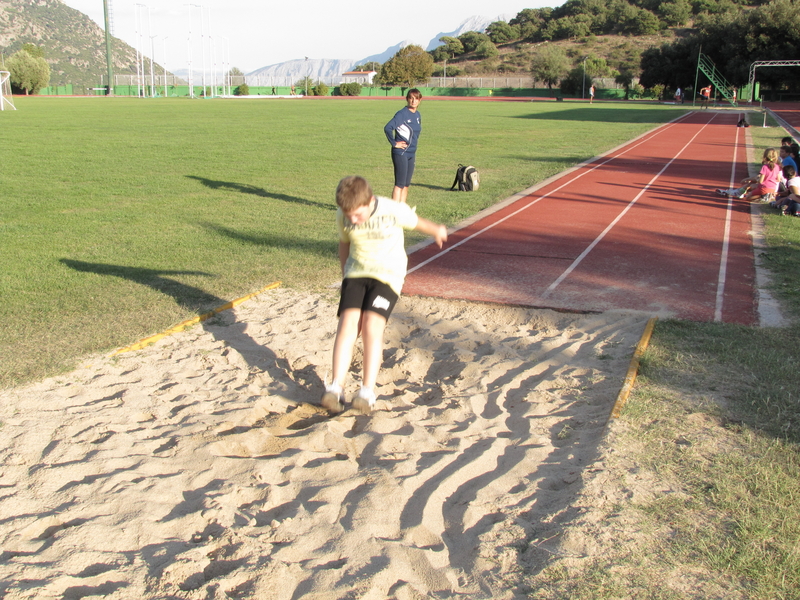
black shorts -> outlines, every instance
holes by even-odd
[[[342,281],[340,301],[337,316],[341,316],[342,312],[346,309],[359,308],[362,312],[369,311],[375,312],[388,319],[399,297],[389,285],[371,278],[346,278]]]

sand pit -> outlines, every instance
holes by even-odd
[[[99,356],[74,372],[25,387],[0,392],[0,596],[6,600],[26,598],[238,598],[271,599],[398,598],[515,598],[525,571],[535,567],[534,550],[551,537],[555,517],[562,521],[583,485],[587,467],[597,461],[605,425],[648,315],[623,312],[584,315],[409,297],[402,298],[388,327],[377,411],[368,417],[348,411],[333,418],[316,405],[329,364],[336,323],[335,306],[323,297],[279,288],[145,349],[112,357]],[[350,378],[348,394],[357,390],[357,379]]]

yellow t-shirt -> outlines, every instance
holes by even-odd
[[[345,222],[343,211],[339,207],[336,218],[341,242],[350,244],[349,255],[345,265],[344,278],[369,277],[387,284],[400,296],[407,268],[407,257],[404,245],[404,229],[412,230],[416,227],[418,220],[416,213],[407,204],[380,197],[376,197],[374,210],[367,220],[358,226]]]

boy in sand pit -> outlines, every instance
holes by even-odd
[[[333,361],[333,381],[327,385],[321,400],[322,405],[334,414],[344,410],[343,386],[351,363],[354,345],[360,333],[363,343],[363,370],[362,385],[352,403],[354,408],[366,414],[371,412],[376,400],[374,389],[382,358],[384,328],[401,291],[407,268],[407,257],[404,245],[404,229],[417,230],[433,237],[440,248],[447,239],[446,227],[417,216],[415,210],[406,204],[375,196],[367,181],[359,176],[347,176],[340,181],[336,189],[337,214],[336,219],[340,234],[339,255],[343,276],[338,314],[339,322],[334,344]]]

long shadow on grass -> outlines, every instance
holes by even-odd
[[[335,243],[323,240],[313,240],[277,235],[269,233],[258,235],[247,234],[215,224],[206,222],[200,222],[199,226],[218,234],[239,241],[258,246],[272,247],[282,249],[292,248],[327,258],[336,257],[336,248]]]
[[[262,188],[246,184],[231,182],[210,180],[199,176],[188,175],[185,177],[196,180],[212,189],[218,189],[227,190],[288,202],[330,210],[336,210],[335,206],[328,204],[311,201],[303,198],[278,193],[270,192]]]
[[[415,183],[413,187],[420,187],[440,191],[448,191],[452,189],[451,186],[446,186],[427,184],[419,183]]]
[[[198,314],[204,314],[227,303],[227,301],[196,287],[181,282],[171,278],[172,276],[189,275],[212,277],[212,274],[199,271],[167,270],[159,270],[108,264],[92,263],[68,259],[60,259],[61,263],[70,268],[77,271],[122,278],[151,288],[174,298],[180,306]],[[278,356],[270,349],[252,339],[246,332],[247,323],[237,322],[232,311],[219,314],[217,319],[203,322],[202,326],[218,341],[238,352],[250,367],[266,373],[283,389],[290,390],[288,398],[300,401],[307,401],[308,391],[296,383],[294,374],[288,361]],[[304,387],[322,389],[322,383],[314,373],[303,373]]]
[[[652,118],[646,109],[638,113],[632,113],[628,110],[622,110],[615,108],[585,107],[587,108],[573,108],[554,111],[546,111],[508,117],[516,119],[530,119],[546,121],[570,121],[593,122],[622,123],[630,123],[633,115],[634,122],[660,122],[661,118]],[[641,115],[641,121],[635,118]],[[660,109],[653,109],[654,113]]]

